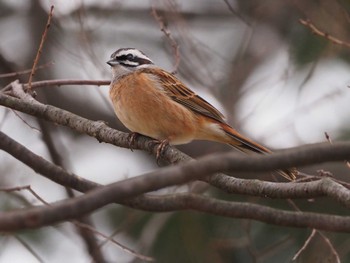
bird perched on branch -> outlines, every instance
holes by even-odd
[[[194,140],[208,140],[227,144],[244,153],[271,153],[271,151],[240,134],[226,123],[222,114],[214,107],[187,87],[172,74],[154,65],[151,59],[142,52],[134,48],[122,48],[114,52],[107,63],[111,66],[113,75],[109,92],[115,112],[120,121],[131,131],[135,134],[141,134],[155,139],[160,142],[157,152],[157,159],[166,145],[171,144],[175,145],[188,143]],[[292,169],[277,172],[289,180],[295,180],[296,172]]]

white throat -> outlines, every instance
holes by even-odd
[[[133,71],[128,68],[125,67],[121,65],[116,65],[112,67],[112,82],[116,82],[122,77],[133,72]]]

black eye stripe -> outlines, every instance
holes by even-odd
[[[149,64],[153,64],[150,60],[143,58],[138,57],[133,55],[134,54],[124,54],[126,55],[121,55],[116,57],[116,60],[120,61],[120,63],[126,66],[132,66],[134,67],[138,65]],[[128,61],[133,62],[138,64],[136,65],[134,65],[127,63]]]
[[[115,57],[117,58],[115,59],[123,61],[128,60],[132,60],[131,57],[132,56],[128,56],[132,54],[130,54],[126,55],[123,55]]]

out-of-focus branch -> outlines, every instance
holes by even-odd
[[[313,33],[322,37],[330,41],[334,44],[340,45],[345,47],[350,48],[350,43],[339,39],[333,36],[328,33],[324,32],[318,28],[309,20],[299,19],[299,22],[306,27],[310,29]]]
[[[49,12],[48,19],[46,24],[45,29],[42,35],[40,44],[37,52],[36,55],[29,78],[28,83],[30,90],[31,88],[32,80],[35,73],[38,62],[39,62],[40,56],[41,55],[44,43],[45,42],[48,30],[51,24],[51,18],[52,20],[54,6],[52,5]]]
[[[32,70],[30,68],[29,70],[25,70],[13,72],[0,74],[0,78],[4,78],[17,77],[21,75],[28,74],[30,74]],[[36,67],[36,70],[40,69],[44,69],[49,67],[54,64],[52,63],[54,62],[50,62]]]
[[[102,252],[99,246],[94,232],[89,229],[94,229],[93,220],[87,215],[80,218],[77,218],[73,224],[75,227],[77,232],[85,244],[86,248],[94,262],[102,263],[106,261]],[[50,156],[53,162],[56,166],[61,167],[66,170],[63,159],[60,152],[58,151],[56,146],[57,142],[57,137],[55,140],[53,137],[48,123],[38,117],[38,123],[42,132],[42,138],[48,149]],[[66,192],[68,197],[73,198],[75,194],[71,187],[65,187]],[[90,226],[90,228],[82,227],[82,225],[86,226]]]
[[[72,188],[81,192],[85,192],[100,185],[68,172],[61,167],[55,165],[41,157],[32,152],[28,149],[14,140],[7,136],[7,135],[0,131],[0,149],[8,153],[26,165],[31,168],[36,172],[43,175],[47,178],[63,186]]]
[[[164,22],[164,18],[158,14],[158,13],[155,7],[153,5],[151,13],[159,25],[159,26],[161,30],[164,34],[171,46],[172,46],[174,55],[175,61],[173,72],[174,75],[177,71],[180,63],[180,57],[179,46],[168,29],[167,28],[166,24]]]
[[[244,16],[239,13],[239,11],[235,10],[235,9],[228,0],[224,0],[225,3],[230,11],[240,20],[245,24],[248,26],[252,26],[252,25]]]

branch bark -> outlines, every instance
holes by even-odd
[[[221,171],[221,165],[216,166],[224,156],[227,163],[222,167],[229,167],[231,163],[235,164],[230,168],[235,167],[237,163],[245,163],[244,165],[233,169],[250,170],[255,161],[261,159],[256,157],[248,157],[240,158],[236,155],[224,154],[204,157],[197,161],[188,162],[180,165],[163,168],[157,171],[105,186],[96,188],[97,185],[67,172],[43,159],[16,143],[4,134],[0,132],[0,148],[4,150],[33,167],[33,163],[46,175],[57,182],[63,181],[66,183],[83,181],[78,186],[86,191],[95,187],[95,189],[82,196],[52,204],[50,207],[45,206],[4,213],[0,216],[0,231],[14,231],[29,228],[34,228],[80,217],[113,202],[123,203],[135,208],[160,212],[189,209],[222,216],[254,219],[268,223],[286,226],[303,227],[309,227],[332,231],[350,231],[350,217],[345,217],[303,212],[289,212],[265,207],[260,205],[221,201],[197,195],[184,194],[156,197],[139,195],[166,187],[186,183],[215,172]],[[276,189],[284,185],[290,185],[285,192],[293,194],[304,192],[320,194],[320,188],[327,193],[328,189],[332,189],[331,193],[345,205],[349,208],[350,191],[328,177],[315,182],[299,183],[267,183],[271,188],[275,184]],[[329,150],[324,152],[331,155],[339,150],[339,145],[326,145]],[[274,154],[263,158],[268,162],[286,154]],[[255,180],[246,180],[254,183],[258,189],[264,189],[261,185],[266,183]],[[292,153],[297,153],[301,149],[293,149]],[[259,166],[258,170],[266,170],[264,166]],[[350,153],[350,144],[346,144],[347,149]],[[264,191],[254,191],[263,194]],[[299,189],[296,191],[290,190],[294,188]],[[50,176],[55,173],[54,179]],[[315,151],[316,148],[308,147]],[[294,158],[300,155],[294,154]],[[241,161],[247,159],[246,163]],[[270,169],[275,170],[276,166]],[[343,156],[338,158],[342,160]]]

